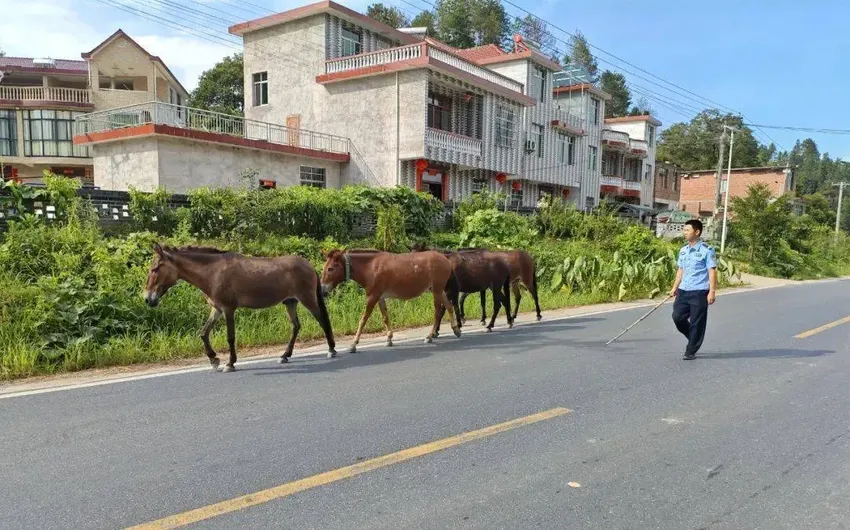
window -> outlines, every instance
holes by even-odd
[[[600,112],[600,100],[591,97],[591,104],[592,124],[599,124]]]
[[[597,167],[597,161],[598,151],[597,147],[593,146],[589,146],[588,169],[591,171],[595,171]]]
[[[648,143],[648,147],[653,147],[655,138],[655,127],[651,126],[649,126]]]
[[[557,134],[556,138],[557,146],[557,158],[558,162],[562,164],[566,163],[567,155],[567,137],[562,134]]]
[[[451,113],[452,103],[450,98],[430,93],[428,99],[427,127],[452,132],[451,117]]]
[[[91,154],[88,146],[73,146],[73,133],[74,119],[86,113],[81,112],[46,110],[29,110],[24,112],[24,156],[31,157],[67,157],[90,158]]]
[[[362,35],[360,31],[353,26],[347,25],[342,28],[341,41],[341,55],[342,57],[360,54],[362,50]]]
[[[473,195],[487,190],[486,181],[482,180],[472,180],[472,193]]]
[[[320,188],[326,188],[326,168],[320,168],[301,166],[300,169],[300,184],[303,186],[308,186]]]
[[[722,181],[721,179],[720,193],[722,194],[726,193],[727,187],[727,180],[723,179]]]
[[[510,148],[514,148],[514,109],[503,103],[498,103],[496,109],[496,145],[500,147]]]
[[[511,190],[510,201],[510,206],[515,208],[521,206],[523,201],[523,191],[521,187],[519,190]]]
[[[254,73],[252,77],[253,83],[253,106],[258,106],[267,105],[269,102],[268,79],[268,72],[261,72],[259,73]]]
[[[544,101],[546,92],[546,71],[538,66],[534,65],[532,66],[531,81],[529,91],[530,96],[541,102]]]
[[[543,144],[544,136],[544,126],[542,125],[532,123],[532,132],[530,136],[535,143],[535,147],[539,157],[543,158],[544,154]]]
[[[12,110],[0,110],[0,156],[17,156],[17,128],[16,111]]]
[[[647,164],[646,167],[645,177],[644,180],[648,182],[652,179],[652,174],[653,176],[652,169],[652,165]]]
[[[575,161],[575,144],[576,138],[571,136],[568,137],[567,148],[568,149],[567,156],[567,165],[574,165]]]

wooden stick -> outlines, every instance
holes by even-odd
[[[668,296],[649,311],[628,327],[618,335],[606,343],[606,346],[614,341],[624,334],[630,329],[648,316],[662,305],[669,300],[673,296],[668,294]]]

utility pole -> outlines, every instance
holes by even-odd
[[[713,209],[715,216],[719,211],[721,187],[722,169],[725,151],[726,131],[726,126],[724,123],[722,134],[720,138],[719,154],[716,172],[716,182],[714,198],[714,209]]]
[[[839,192],[837,209],[835,225],[835,241],[837,245],[840,226],[841,211],[843,196],[843,188],[846,183],[842,180],[839,184],[832,184],[839,187]]]
[[[725,244],[727,232],[727,227],[728,205],[731,186],[731,172],[734,138],[734,133],[738,129],[724,125],[724,129],[727,128],[731,130],[730,145],[728,159],[727,179],[726,180],[727,184],[724,202],[724,206],[722,230],[721,243],[721,255],[725,248]]]

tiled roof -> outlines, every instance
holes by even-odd
[[[0,57],[0,67],[4,67],[26,69],[35,69],[39,70],[52,69],[66,71],[76,71],[87,75],[88,69],[86,61],[76,60],[55,59],[55,65],[50,66],[35,64],[33,58],[9,57]]]
[[[480,46],[467,49],[460,49],[456,51],[457,54],[466,59],[475,62],[480,60],[503,56],[503,55],[508,55],[495,44],[487,44],[489,45]]]

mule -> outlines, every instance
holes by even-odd
[[[522,283],[530,293],[535,304],[537,322],[543,319],[539,303],[537,285],[536,268],[533,257],[527,252],[522,250],[512,250],[510,251],[490,251],[494,254],[502,256],[506,260],[511,271],[511,281],[513,294],[516,301],[516,305],[511,317],[515,322],[520,307],[521,295],[519,284]],[[482,312],[481,324],[486,323],[486,290],[481,289],[480,293]],[[462,293],[460,297],[459,308],[461,320],[465,317],[464,304],[469,293]],[[474,248],[463,248],[458,251],[485,251],[488,249]],[[510,305],[508,311],[510,315]]]
[[[452,328],[456,337],[462,336],[460,326],[454,323],[455,316],[452,303],[447,299],[446,290],[451,290],[456,280],[451,262],[443,254],[432,251],[399,254],[373,250],[333,250],[326,254],[321,280],[324,293],[328,294],[340,284],[352,280],[366,289],[366,307],[361,317],[355,337],[349,351],[355,353],[363,330],[376,305],[380,308],[387,339],[386,346],[392,346],[393,333],[391,329],[385,299],[411,300],[431,291],[434,299],[434,323],[430,332],[425,339],[425,343],[431,343],[435,335],[442,306],[448,309]]]
[[[453,303],[459,327],[465,322],[462,307],[457,301],[458,292],[463,294],[484,292],[489,288],[493,295],[493,314],[489,324],[486,328],[488,332],[492,331],[499,311],[504,306],[507,319],[508,327],[513,327],[513,319],[510,313],[511,306],[510,297],[511,273],[509,264],[503,256],[486,250],[465,250],[461,251],[439,250],[452,262],[457,280],[457,289],[450,285],[448,296]],[[413,250],[419,252],[426,250],[421,245]],[[442,314],[437,326],[438,335],[442,318]],[[482,325],[487,323],[482,316]]]
[[[186,247],[178,248],[162,247],[157,242],[154,246],[154,255],[143,293],[144,301],[151,307],[156,307],[168,290],[182,279],[200,290],[211,307],[211,311],[200,335],[214,371],[233,372],[237,358],[235,344],[235,309],[240,308],[260,309],[282,304],[286,307],[292,326],[291,336],[284,353],[277,361],[282,364],[289,361],[301,326],[297,311],[298,302],[302,303],[318,321],[325,335],[329,349],[327,358],[336,357],[335,345],[330,318],[323,298],[318,274],[308,260],[296,255],[273,257],[252,257],[208,247]],[[220,362],[210,343],[209,334],[223,315],[225,319],[230,356],[225,367],[219,369]]]

